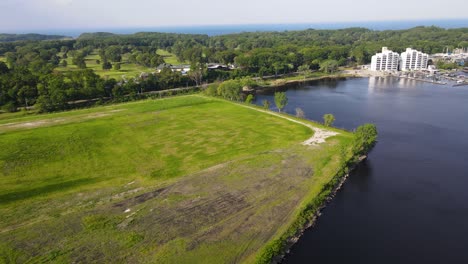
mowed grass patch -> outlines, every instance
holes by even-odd
[[[168,51],[162,49],[158,49],[156,53],[162,56],[163,56],[165,63],[171,64],[174,65],[178,65],[187,63],[188,62],[183,62],[178,59],[176,55],[173,54]]]
[[[0,127],[0,144],[5,147],[0,150],[0,216],[0,256],[20,262],[56,262],[217,263],[252,262],[266,243],[279,236],[292,223],[306,201],[315,195],[336,174],[337,154],[342,145],[352,139],[352,135],[344,132],[319,146],[303,146],[299,144],[314,134],[310,129],[300,124],[224,101],[197,96],[184,96],[158,100],[152,100],[45,115],[4,118]]]
[[[122,62],[120,62],[121,66],[120,70],[111,69],[107,70],[102,70],[102,62],[100,57],[96,51],[85,57],[85,60],[87,68],[94,70],[95,73],[104,78],[113,78],[117,80],[121,80],[123,78],[130,79],[139,76],[143,72],[150,73],[155,72],[155,69],[142,66],[132,63],[128,62],[128,54],[124,54],[122,57]],[[73,65],[72,60],[73,59],[70,55],[66,60],[68,65],[65,67],[61,66],[61,65],[56,68],[56,71],[63,72],[74,71],[79,70],[77,66]],[[97,60],[100,60],[100,64],[97,63]],[[112,66],[116,63],[112,62]]]

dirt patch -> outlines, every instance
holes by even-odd
[[[338,133],[332,131],[321,129],[315,127],[311,129],[315,130],[313,131],[315,132],[313,137],[310,138],[302,143],[304,145],[317,145],[323,143],[325,143],[327,138],[338,135]]]
[[[100,118],[110,116],[115,113],[120,112],[126,109],[117,109],[105,112],[91,113],[93,114],[75,116],[64,118],[54,118],[34,121],[28,122],[19,122],[3,124],[0,124],[0,130],[3,129],[7,130],[16,129],[21,129],[23,128],[28,129],[65,123],[83,120],[86,120]]]
[[[113,205],[113,207],[124,208],[129,208],[134,206],[145,202],[151,199],[158,197],[165,189],[166,188],[162,188],[157,190],[156,190],[142,194],[126,200],[120,202]]]

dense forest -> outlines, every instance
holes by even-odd
[[[66,39],[70,39],[70,37],[68,37],[60,35],[53,35],[33,34],[8,34],[0,33],[0,42],[4,42],[23,41],[32,41],[51,40]]]
[[[283,74],[306,70],[331,71],[339,66],[352,66],[369,63],[372,56],[385,45],[397,52],[401,52],[410,47],[429,53],[438,53],[447,48],[468,47],[468,28],[452,29],[445,29],[434,27],[418,27],[406,30],[397,30],[375,31],[363,28],[352,28],[337,30],[316,30],[312,29],[300,31],[242,33],[216,36],[163,33],[139,33],[128,35],[118,35],[104,32],[83,34],[76,39],[65,39],[61,36],[22,35],[0,35],[0,39],[16,41],[0,42],[0,107],[5,111],[15,111],[22,107],[28,108],[34,105],[37,110],[46,112],[66,109],[71,101],[100,98],[115,99],[144,92],[161,90],[219,80],[236,79],[248,76],[259,76]],[[142,67],[154,68],[154,72],[137,77],[118,80],[101,76],[86,65],[86,58],[95,53],[99,57],[95,61],[104,70],[120,69],[122,64],[130,64]],[[167,58],[156,51],[163,50],[175,55],[179,61],[190,63],[190,73],[183,74],[166,67],[156,73],[156,67],[165,63]],[[207,70],[207,63],[219,63],[236,66],[231,70]],[[70,57],[75,69],[68,71],[58,71],[59,67],[66,68]]]

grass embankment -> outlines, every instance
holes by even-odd
[[[0,258],[21,262],[77,262],[210,263],[255,262],[268,251],[273,253],[268,245],[277,241],[294,226],[311,199],[318,196],[334,178],[340,166],[340,149],[354,137],[345,131],[318,146],[305,146],[300,143],[314,134],[308,127],[278,117],[220,100],[196,96],[184,96],[173,98],[143,101],[53,114],[25,116],[8,115],[0,119],[0,169]]]
[[[113,78],[117,80],[121,80],[124,75],[126,79],[133,78],[140,75],[143,72],[150,73],[155,72],[155,68],[151,68],[142,66],[129,62],[128,59],[129,54],[125,54],[122,56],[121,69],[119,70],[112,69],[106,70],[102,70],[102,64],[97,64],[96,61],[101,59],[96,50],[93,53],[85,57],[87,68],[92,69],[96,72],[95,73],[105,78]],[[175,55],[167,51],[163,50],[158,50],[157,53],[163,56],[166,63],[169,63],[174,65],[181,64],[177,59]],[[56,68],[57,71],[64,72],[78,70],[77,66],[72,63],[73,56],[68,56],[67,61],[67,67],[60,66]]]

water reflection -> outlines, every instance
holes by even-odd
[[[308,118],[320,121],[324,113],[333,113],[336,117],[335,125],[351,130],[366,122],[376,123],[379,130],[379,142],[367,161],[356,168],[343,188],[324,212],[315,228],[307,231],[294,247],[285,263],[365,263],[468,263],[468,253],[465,248],[468,243],[468,193],[465,188],[468,184],[468,165],[466,161],[468,145],[468,122],[464,122],[468,114],[468,87],[452,87],[395,78],[363,78],[359,79],[317,81],[299,85],[289,85],[285,90],[289,99],[286,111],[293,115],[295,107],[301,107]],[[257,104],[263,99],[273,102],[274,91],[266,91],[257,95]]]
[[[361,163],[352,171],[348,180],[350,184],[351,185],[359,190],[359,191],[364,192],[368,192],[370,187],[370,181],[372,177],[372,172],[373,170],[371,162],[369,159],[367,159]]]

